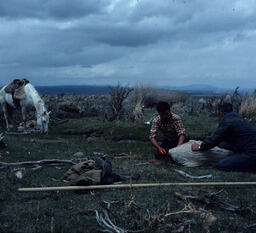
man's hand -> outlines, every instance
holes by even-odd
[[[199,151],[200,149],[199,145],[200,147],[200,145],[196,143],[193,143],[191,146],[191,150],[194,151]]]
[[[167,153],[165,149],[161,147],[159,147],[158,150],[161,155],[165,155]]]

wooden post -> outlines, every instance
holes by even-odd
[[[116,184],[110,185],[102,185],[82,186],[72,186],[52,187],[46,187],[26,188],[19,188],[18,191],[23,192],[47,191],[58,191],[79,190],[83,190],[104,189],[129,188],[150,187],[171,186],[249,186],[256,185],[256,182],[199,182],[197,183],[158,183],[138,184],[128,184],[114,185]]]

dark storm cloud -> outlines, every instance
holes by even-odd
[[[102,45],[91,39],[90,33],[88,33],[84,30],[76,27],[67,28],[63,29],[58,26],[47,26],[36,23],[25,26],[18,26],[13,31],[13,36],[9,37],[5,34],[6,39],[5,46],[0,51],[1,54],[0,59],[0,64],[10,65],[13,64],[29,67],[56,67],[77,65],[90,66],[114,59],[122,55],[125,51],[118,48],[113,49],[108,45]],[[10,29],[6,31],[10,33]]]
[[[65,84],[71,83],[75,80],[82,82],[104,83],[120,81],[139,82],[180,85],[193,82],[206,83],[212,80],[213,84],[223,83],[223,77],[229,81],[244,83],[244,79],[252,80],[254,67],[252,59],[256,51],[255,45],[256,29],[256,3],[252,0],[238,0],[230,1],[214,0],[210,1],[200,0],[158,0],[77,0],[73,1],[63,0],[12,0],[0,2],[0,21],[1,25],[0,36],[0,54],[1,80],[7,80],[16,75],[22,75],[35,77],[33,81],[43,84],[44,80],[53,84],[61,82],[65,79]]]
[[[120,27],[118,26],[110,27],[108,26],[103,28],[105,29],[100,32],[102,33],[95,33],[93,36],[97,41],[108,44],[112,46],[136,47],[141,46],[145,46],[148,44],[154,43],[162,38],[162,33],[155,30],[150,29],[150,30],[140,28],[135,25],[126,25],[128,26],[124,26]]]
[[[135,7],[129,10],[128,4],[123,4],[122,0],[113,10],[112,15],[103,15],[100,22],[96,22],[93,28],[87,28],[88,32],[91,31],[93,38],[100,42],[115,46],[125,46],[132,47],[145,46],[149,44],[158,43],[160,40],[173,42],[182,41],[189,43],[198,44],[202,41],[201,46],[206,47],[205,42],[209,45],[217,40],[221,40],[231,36],[236,38],[238,33],[241,35],[245,30],[255,29],[256,21],[256,14],[246,14],[238,7],[236,7],[228,2],[214,1],[208,2],[192,0],[188,2],[184,1],[154,1],[149,0],[145,1],[138,1]]]
[[[51,18],[56,19],[61,19],[80,18],[90,14],[100,12],[102,8],[106,6],[109,1],[103,0],[58,0],[54,1],[50,0],[10,0],[6,1],[0,1],[0,17],[15,19],[18,18],[28,18],[47,19]]]

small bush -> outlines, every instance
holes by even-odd
[[[178,92],[155,87],[151,86],[135,86],[132,94],[133,102],[137,103],[142,100],[144,106],[148,108],[149,107],[154,107],[158,102],[163,101],[167,102],[171,105],[175,103],[184,102],[189,98],[189,94],[184,92]]]
[[[108,113],[106,114],[106,118],[110,120],[118,120],[123,118],[126,112],[124,107],[124,103],[127,98],[132,90],[132,89],[126,86],[126,87],[120,85],[119,81],[116,87],[109,86],[110,91],[109,92],[110,100],[108,104],[108,106],[110,109],[110,114]]]
[[[240,113],[241,117],[242,116],[250,121],[255,121],[256,119],[256,93],[255,93],[251,95],[247,95],[242,102],[239,113]]]

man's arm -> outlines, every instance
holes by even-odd
[[[185,128],[180,117],[178,115],[172,114],[173,119],[175,128],[179,138],[177,146],[182,145],[184,143],[185,137]]]
[[[152,138],[150,139],[153,146],[158,150],[161,155],[165,155],[167,153],[165,149],[160,146],[159,145],[156,139],[154,138]]]
[[[185,135],[183,134],[182,133],[179,137],[179,138],[177,146],[182,145],[183,144],[185,139]]]
[[[167,153],[166,150],[159,145],[156,139],[157,134],[159,130],[159,120],[160,119],[156,118],[152,121],[152,124],[149,137],[152,144],[159,152],[161,155],[165,155]]]
[[[202,143],[201,145],[194,143],[191,147],[191,148],[193,151],[197,151],[201,150],[202,151],[206,151],[216,146],[221,142],[225,140],[225,138],[229,132],[230,126],[230,122],[223,119],[220,123],[216,131],[210,136],[205,138]]]

